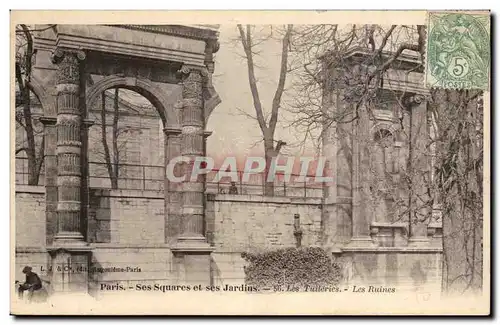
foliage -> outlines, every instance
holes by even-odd
[[[338,264],[333,262],[325,250],[319,247],[308,247],[304,248],[289,248],[253,254],[244,252],[241,256],[250,264],[245,269],[245,284],[260,288],[272,288],[278,286],[292,286],[303,290],[307,286],[332,286],[337,284],[341,278],[341,268]]]

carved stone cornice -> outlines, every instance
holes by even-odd
[[[145,31],[160,34],[179,36],[199,40],[217,40],[218,36],[218,31],[211,29],[205,29],[200,26],[200,28],[188,26],[178,25],[132,25],[128,24],[126,25],[109,25],[107,26],[119,27],[129,29]]]

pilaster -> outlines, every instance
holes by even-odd
[[[52,242],[57,231],[57,206],[58,198],[57,175],[57,154],[56,150],[57,142],[57,132],[56,123],[57,121],[55,116],[44,116],[39,119],[44,125],[44,141],[45,149],[44,147],[45,189],[46,217],[46,244],[50,245]]]
[[[370,232],[370,224],[373,213],[369,205],[370,199],[370,195],[367,190],[369,166],[369,154],[367,148],[367,140],[369,136],[369,117],[365,106],[359,108],[360,111],[359,116],[353,123],[352,136],[352,171],[351,175],[352,179],[352,237],[348,245],[351,247],[370,247],[375,246],[372,240]]]
[[[427,140],[429,137],[429,130],[427,114],[427,102],[425,96],[417,94],[408,96],[405,100],[405,104],[410,110],[410,152],[411,168],[409,172],[411,179],[409,229],[409,246],[415,246],[430,245],[427,226],[431,218],[432,208],[428,206],[429,197],[427,191],[427,187],[426,180],[430,182],[430,158],[428,154],[429,150],[426,146]]]

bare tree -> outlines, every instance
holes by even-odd
[[[98,114],[95,114],[96,124],[100,124],[99,138],[94,139],[97,144],[91,147],[91,152],[97,160],[91,163],[98,163],[102,161],[111,184],[111,188],[115,189],[119,188],[119,180],[124,177],[129,176],[133,176],[134,172],[128,170],[128,166],[125,165],[128,159],[127,145],[129,141],[136,133],[140,133],[140,127],[124,125],[120,122],[124,109],[127,109],[127,105],[120,104],[122,100],[120,89],[115,87],[112,94],[106,91],[101,94],[101,102],[98,110]],[[106,103],[110,96],[112,100],[112,105],[111,110]],[[97,170],[90,176],[101,176],[100,172]]]
[[[396,171],[372,164],[369,170],[370,188],[375,199],[390,198],[394,218],[407,220],[410,236],[416,223],[428,223],[432,221],[432,210],[441,204],[443,223],[443,292],[464,292],[482,289],[482,224],[483,176],[482,92],[461,90],[432,90],[426,100],[428,104],[425,112],[432,129],[432,136],[423,137],[418,128],[427,126],[416,125],[414,110],[408,106],[407,99],[412,95],[411,91],[400,89],[391,93],[394,115],[399,117],[399,140],[407,143],[407,150],[403,155],[404,164],[399,164]],[[404,56],[413,55],[416,65],[405,73],[422,70],[425,54],[425,26],[359,26],[315,25],[296,28],[292,42],[294,61],[300,63],[294,70],[294,93],[298,95],[288,109],[295,115],[291,125],[312,136],[312,129],[324,130],[315,136],[322,138],[330,126],[336,125],[339,135],[337,139],[346,158],[352,155],[351,148],[344,138],[359,136],[350,132],[352,125],[367,126],[366,118],[374,118],[373,106],[383,106],[383,97],[388,95],[380,93],[389,68],[398,67],[398,60]],[[377,143],[365,143],[364,147],[381,156],[381,163],[384,167],[393,163],[384,143],[387,134],[378,134]],[[366,54],[354,63],[346,54],[357,48]],[[339,95],[340,101],[334,102],[324,96],[326,88]],[[371,141],[375,139],[356,139],[360,141]]]
[[[256,119],[261,130],[264,142],[264,150],[266,163],[265,178],[264,195],[274,196],[274,181],[268,181],[268,175],[272,160],[277,157],[281,149],[286,143],[280,140],[275,141],[275,131],[278,120],[278,116],[284,90],[288,68],[288,58],[292,29],[292,25],[287,26],[281,41],[282,45],[279,78],[277,88],[271,104],[271,110],[270,117],[267,121],[259,94],[258,83],[255,73],[255,64],[254,60],[256,43],[252,33],[252,26],[247,24],[245,29],[242,25],[238,25],[240,39],[245,55],[248,71],[248,79],[256,115]]]
[[[26,154],[28,162],[28,185],[38,185],[44,158],[44,142],[43,129],[38,131],[36,126],[37,122],[33,118],[31,101],[32,97],[31,87],[32,66],[35,54],[33,46],[33,30],[23,23],[16,27],[16,44],[15,75],[16,85],[19,92],[19,97],[16,93],[16,109],[15,114],[16,126],[22,128],[24,135],[22,141],[17,141],[18,145],[15,150],[16,155],[24,151]],[[42,136],[41,143],[37,145],[36,140],[37,135]]]
[[[106,103],[105,92],[102,93],[101,126],[101,140],[103,145],[104,151],[104,157],[106,162],[106,166],[108,171],[111,182],[111,186],[114,190],[118,188],[119,166],[118,138],[119,128],[118,130],[119,108],[118,102],[119,98],[119,89],[115,87],[113,102],[113,111],[112,134],[112,141],[113,155],[111,156],[109,148],[107,139],[106,124]],[[111,157],[113,157],[113,162],[111,158]]]

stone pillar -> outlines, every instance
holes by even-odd
[[[86,160],[81,156],[87,153],[82,151],[82,128],[84,128],[82,103],[80,103],[81,91],[80,77],[81,69],[80,64],[85,58],[85,53],[81,51],[64,51],[55,49],[52,60],[58,66],[56,83],[57,97],[57,149],[57,227],[53,243],[48,249],[51,255],[52,267],[52,282],[55,292],[88,292],[88,273],[90,257],[90,249],[84,238],[85,231],[83,225],[84,219],[82,215],[82,197],[86,191],[81,187],[86,184],[82,180],[82,165]]]
[[[179,209],[178,205],[180,200],[177,197],[179,193],[177,191],[177,183],[171,183],[167,176],[167,167],[171,159],[176,157],[178,153],[175,143],[181,132],[180,128],[163,128],[164,136],[164,162],[165,166],[164,185],[164,193],[165,201],[164,199],[165,241],[167,243],[177,235],[179,230],[178,223]]]
[[[90,251],[88,250],[74,250],[58,249],[56,250],[50,251],[52,259],[51,274],[52,272],[51,283],[52,289],[57,293],[80,292],[88,292]]]
[[[337,122],[327,119],[323,126],[322,141],[322,154],[325,160],[324,174],[328,177],[333,177],[333,182],[323,183],[322,227],[322,244],[328,247],[332,247],[332,251],[338,251],[338,245],[340,240],[338,225],[339,223],[337,201],[337,153],[338,149],[337,144]],[[335,91],[328,81],[323,91],[322,103],[324,115],[329,116],[333,115],[337,112],[338,98],[338,92]],[[327,66],[324,64],[325,80],[331,79]]]
[[[432,209],[426,205],[429,198],[427,192],[427,186],[426,182],[430,182],[430,163],[429,150],[426,146],[429,135],[429,130],[427,114],[427,101],[423,95],[416,94],[406,98],[406,104],[410,111],[410,152],[411,168],[409,172],[411,179],[409,230],[409,245],[416,246],[425,245],[429,244],[429,240],[427,232],[427,225],[430,221]]]
[[[44,125],[45,149],[44,147],[45,189],[46,217],[46,244],[48,245],[52,244],[54,237],[57,232],[57,205],[58,199],[57,176],[57,157],[56,153],[57,139],[57,135],[55,111],[56,107],[50,108],[44,108],[46,116],[41,117],[40,120]]]
[[[190,158],[190,162],[185,164],[186,179],[182,184],[182,207],[181,232],[179,237],[179,241],[188,243],[197,242],[206,242],[204,235],[204,183],[198,180],[191,182],[190,177],[195,157],[200,157],[204,155],[204,124],[202,82],[201,70],[185,66],[180,70],[184,77],[183,84],[183,104],[181,124],[181,152],[182,156]]]
[[[53,60],[58,64],[56,89],[57,93],[57,151],[58,169],[57,180],[58,188],[57,225],[56,241],[67,241],[72,242],[84,240],[81,227],[81,175],[81,152],[82,141],[81,137],[82,119],[79,100],[80,94],[80,61],[86,58],[84,52],[64,52],[57,48],[54,54]]]
[[[374,246],[370,233],[370,225],[373,212],[369,204],[370,200],[369,188],[369,155],[367,145],[370,138],[369,131],[369,117],[365,107],[359,107],[359,117],[353,122],[352,141],[352,209],[352,237],[349,246],[362,247],[369,247]]]
[[[204,218],[205,210],[205,189],[204,178],[200,177],[194,181],[190,180],[194,161],[196,157],[205,156],[204,133],[205,124],[204,111],[203,85],[208,75],[206,68],[183,66],[180,72],[183,82],[183,104],[181,122],[181,155],[188,158],[189,162],[183,164],[186,179],[181,183],[182,199],[182,213],[180,225],[180,233],[172,250],[176,257],[176,267],[179,279],[185,282],[195,284],[210,284],[210,254],[212,250],[205,236],[205,222]]]

